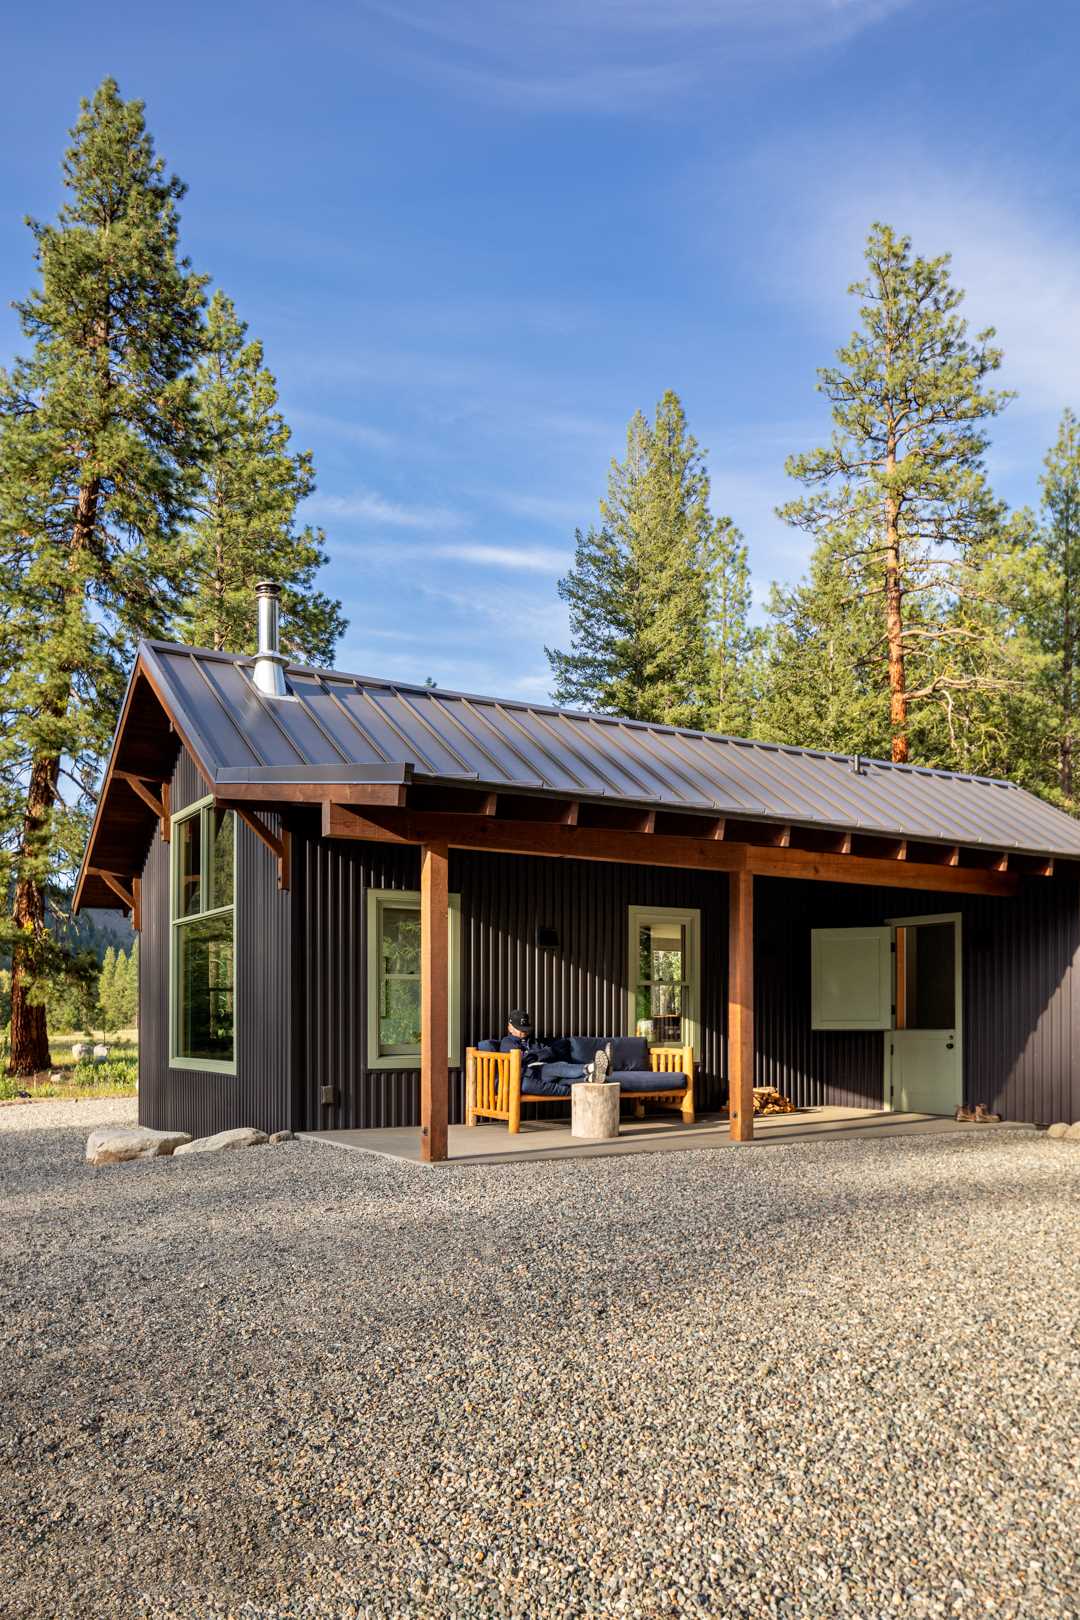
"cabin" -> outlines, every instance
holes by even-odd
[[[448,1122],[464,1119],[465,1051],[503,1031],[509,1008],[526,1007],[547,1039],[598,1032],[693,1048],[697,1109],[727,1111],[733,1138],[753,1137],[753,1085],[775,1085],[796,1103],[951,1115],[962,1101],[1036,1124],[1080,1118],[1080,823],[1011,783],[302,667],[279,652],[276,586],[258,587],[259,652],[253,657],[150,641],[138,647],[75,894],[74,907],[124,907],[141,933],[139,1120],[200,1135],[235,1126],[320,1131],[417,1125],[425,1159],[446,1158]]]

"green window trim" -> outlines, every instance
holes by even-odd
[[[632,1034],[639,1033],[639,1027],[660,1018],[669,1023],[677,1017],[680,1022],[680,1034],[677,1040],[668,1035],[655,1039],[655,1045],[689,1045],[700,1056],[700,909],[630,906],[628,912],[628,956],[627,1029]],[[667,931],[681,940],[681,961],[678,973],[671,976],[642,973],[642,931],[654,928]],[[655,1014],[650,1004],[649,1017],[642,1018],[638,996],[648,996],[651,1004],[657,999],[653,987],[678,987],[678,1009],[668,1013]]]
[[[171,815],[169,855],[169,947],[168,1008],[169,1068],[227,1075],[236,1074],[237,951],[235,901],[237,882],[237,834],[235,812],[225,812],[231,826],[231,859],[226,872],[213,860],[216,844],[213,834],[214,797],[208,796]],[[209,946],[228,939],[231,982],[226,986],[208,986],[208,997],[224,992],[231,1010],[232,1055],[227,1059],[183,1054],[180,1049],[182,1002],[179,983],[187,942],[201,934]],[[217,942],[212,937],[216,924],[221,936]],[[228,896],[223,901],[218,890]]]
[[[366,902],[367,1022],[367,1069],[417,1069],[421,1050],[418,1041],[387,1041],[380,1037],[387,986],[403,987],[412,983],[419,985],[419,961],[415,971],[403,968],[387,973],[384,969],[385,957],[383,942],[386,913],[392,911],[416,912],[419,917],[420,892],[368,888]],[[449,900],[448,1062],[457,1069],[461,1063],[460,973],[461,957],[461,896],[451,893]]]

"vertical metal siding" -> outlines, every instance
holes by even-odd
[[[276,864],[257,836],[238,822],[235,910],[237,979],[236,994],[236,1075],[168,1067],[169,849],[156,831],[143,874],[143,927],[140,942],[140,1122],[154,1127],[184,1130],[197,1137],[242,1124],[270,1131],[292,1126],[292,1081],[290,895],[278,891]],[[187,752],[182,750],[172,780],[172,803],[177,811],[205,796],[205,788]],[[277,830],[278,817],[267,816],[268,824]]]

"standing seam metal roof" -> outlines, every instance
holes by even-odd
[[[1080,857],[1080,822],[1011,782],[862,758],[856,772],[851,756],[743,739],[297,666],[286,671],[290,696],[278,699],[261,694],[251,679],[252,658],[156,642],[140,647],[144,665],[205,768],[219,781],[348,781],[405,779],[650,806],[666,810],[703,813],[1066,857]]]

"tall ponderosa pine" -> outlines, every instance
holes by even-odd
[[[1046,680],[1055,714],[1057,786],[1063,801],[1071,808],[1077,807],[1078,735],[1080,728],[1080,425],[1071,409],[1064,412],[1057,441],[1047,456],[1041,486],[1045,523],[1037,539],[1038,574],[1045,585],[1039,596],[1041,610],[1028,627],[1037,646],[1047,659]]]
[[[290,450],[290,431],[279,410],[276,380],[265,365],[261,342],[247,339],[247,328],[224,293],[216,292],[208,308],[203,353],[196,372],[196,393],[203,444],[201,477],[194,501],[194,520],[188,531],[193,586],[179,624],[183,638],[197,645],[240,651],[254,651],[253,585],[261,579],[273,578],[282,586],[283,640],[293,655],[321,664],[331,663],[335,645],[346,626],[339,603],[313,589],[313,578],[326,559],[323,533],[309,527],[296,531],[296,507],[315,487],[311,453]]]
[[[629,717],[678,725],[708,726],[714,711],[711,624],[718,534],[729,535],[729,520],[714,520],[709,510],[709,481],[702,452],[688,430],[681,402],[670,390],[661,398],[651,425],[639,411],[628,425],[626,460],[612,462],[599,528],[578,532],[574,567],[559,584],[559,594],[569,607],[572,646],[568,652],[548,649],[556,701]]]
[[[177,204],[185,189],[156,155],[138,102],[123,102],[114,81],[106,80],[80,113],[63,169],[68,198],[55,225],[31,224],[42,283],[17,310],[31,351],[0,377],[0,623],[6,657],[0,684],[3,888],[15,896],[8,938],[13,968],[10,1072],[30,1074],[50,1061],[42,980],[55,965],[46,923],[46,893],[63,889],[83,850],[85,822],[101,755],[108,744],[135,637],[162,631],[179,587],[176,534],[186,508],[195,445],[189,375],[198,344],[203,284],[177,252]]]
[[[747,736],[752,732],[757,701],[763,641],[762,629],[751,624],[752,593],[748,549],[741,533],[729,517],[717,518],[709,545],[709,608],[710,690],[709,729],[730,735]]]
[[[1002,409],[1010,396],[985,384],[1002,360],[989,328],[969,342],[966,322],[956,313],[964,294],[950,284],[947,255],[929,261],[912,255],[910,240],[879,224],[872,228],[865,253],[870,275],[849,290],[861,299],[861,327],[838,353],[839,365],[821,370],[819,386],[829,399],[836,430],[830,445],[788,461],[788,471],[812,492],[781,509],[785,519],[866,564],[859,589],[874,595],[880,608],[881,655],[888,675],[890,753],[897,762],[909,758],[911,711],[930,702],[947,708],[958,693],[1001,686],[994,616],[983,613],[980,553],[997,536],[1003,517],[985,482],[981,459],[988,443],[983,423]]]

